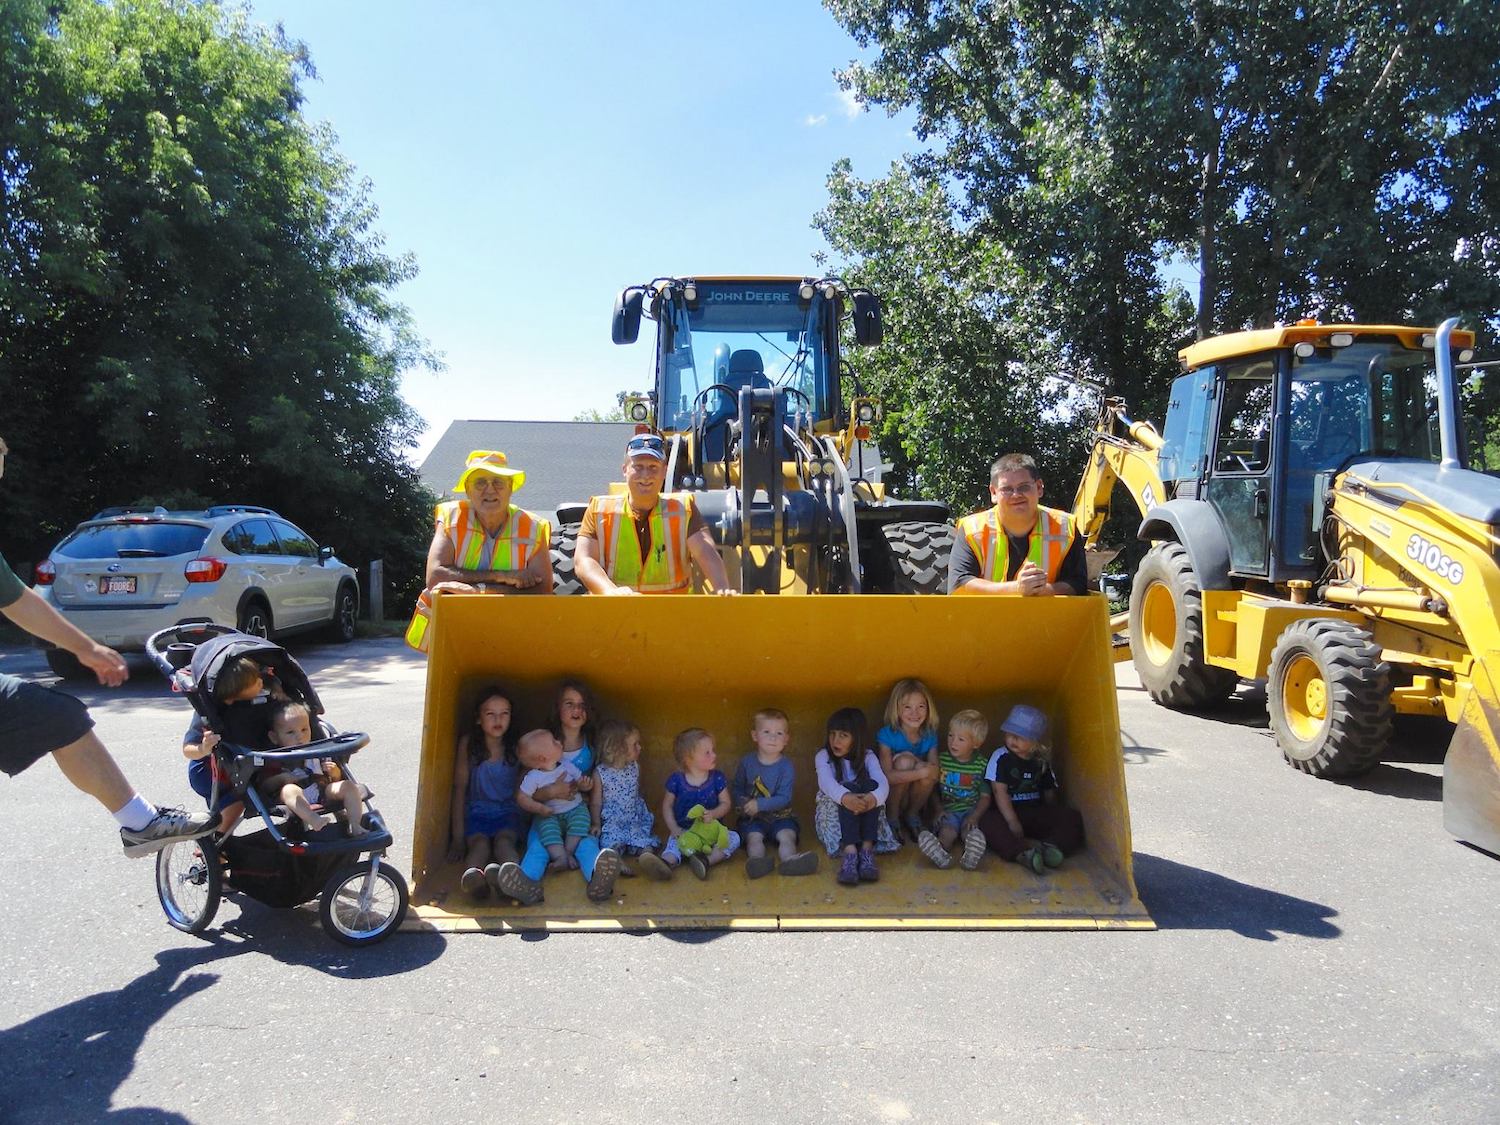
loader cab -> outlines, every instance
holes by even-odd
[[[1441,456],[1439,376],[1430,339],[1408,329],[1300,326],[1291,329],[1241,333],[1204,342],[1184,352],[1184,362],[1196,350],[1217,352],[1212,359],[1174,381],[1161,460],[1164,480],[1173,482],[1175,496],[1205,499],[1216,513],[1227,540],[1231,575],[1243,579],[1265,578],[1273,582],[1317,578],[1327,565],[1320,539],[1324,499],[1337,473],[1359,455],[1437,463]]]

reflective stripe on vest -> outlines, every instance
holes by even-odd
[[[467,501],[458,500],[439,504],[435,512],[437,523],[446,533],[455,548],[455,567],[464,570],[521,570],[535,556],[541,544],[550,539],[550,523],[514,505],[510,506],[506,522],[497,537],[486,536],[480,523],[472,517]],[[420,595],[405,636],[406,644],[424,653],[430,649],[431,595],[425,590]]]
[[[601,564],[614,583],[632,588],[641,593],[684,594],[690,592],[691,580],[687,542],[691,511],[690,500],[663,494],[649,517],[651,547],[643,567],[639,540],[626,496],[595,497],[593,501],[598,522]]]
[[[999,522],[997,508],[993,508],[965,517],[958,522],[958,528],[971,546],[979,565],[979,576],[995,582],[1008,582],[1009,560],[1009,541]],[[1044,571],[1048,583],[1055,582],[1063,562],[1075,538],[1071,514],[1039,505],[1037,520],[1028,538],[1027,558]]]

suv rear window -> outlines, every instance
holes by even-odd
[[[129,523],[122,522],[81,527],[55,550],[59,556],[78,559],[167,557],[198,553],[207,538],[209,528],[198,524],[169,522]]]

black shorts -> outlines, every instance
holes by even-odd
[[[20,774],[44,756],[75,742],[95,726],[85,705],[71,695],[0,673],[0,770],[11,776]]]

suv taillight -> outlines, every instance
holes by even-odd
[[[218,581],[225,572],[228,564],[225,560],[211,557],[200,557],[187,562],[184,571],[187,581],[191,583],[208,583]]]
[[[54,583],[56,575],[55,564],[49,559],[38,563],[34,569],[34,584],[40,586],[48,586]]]

